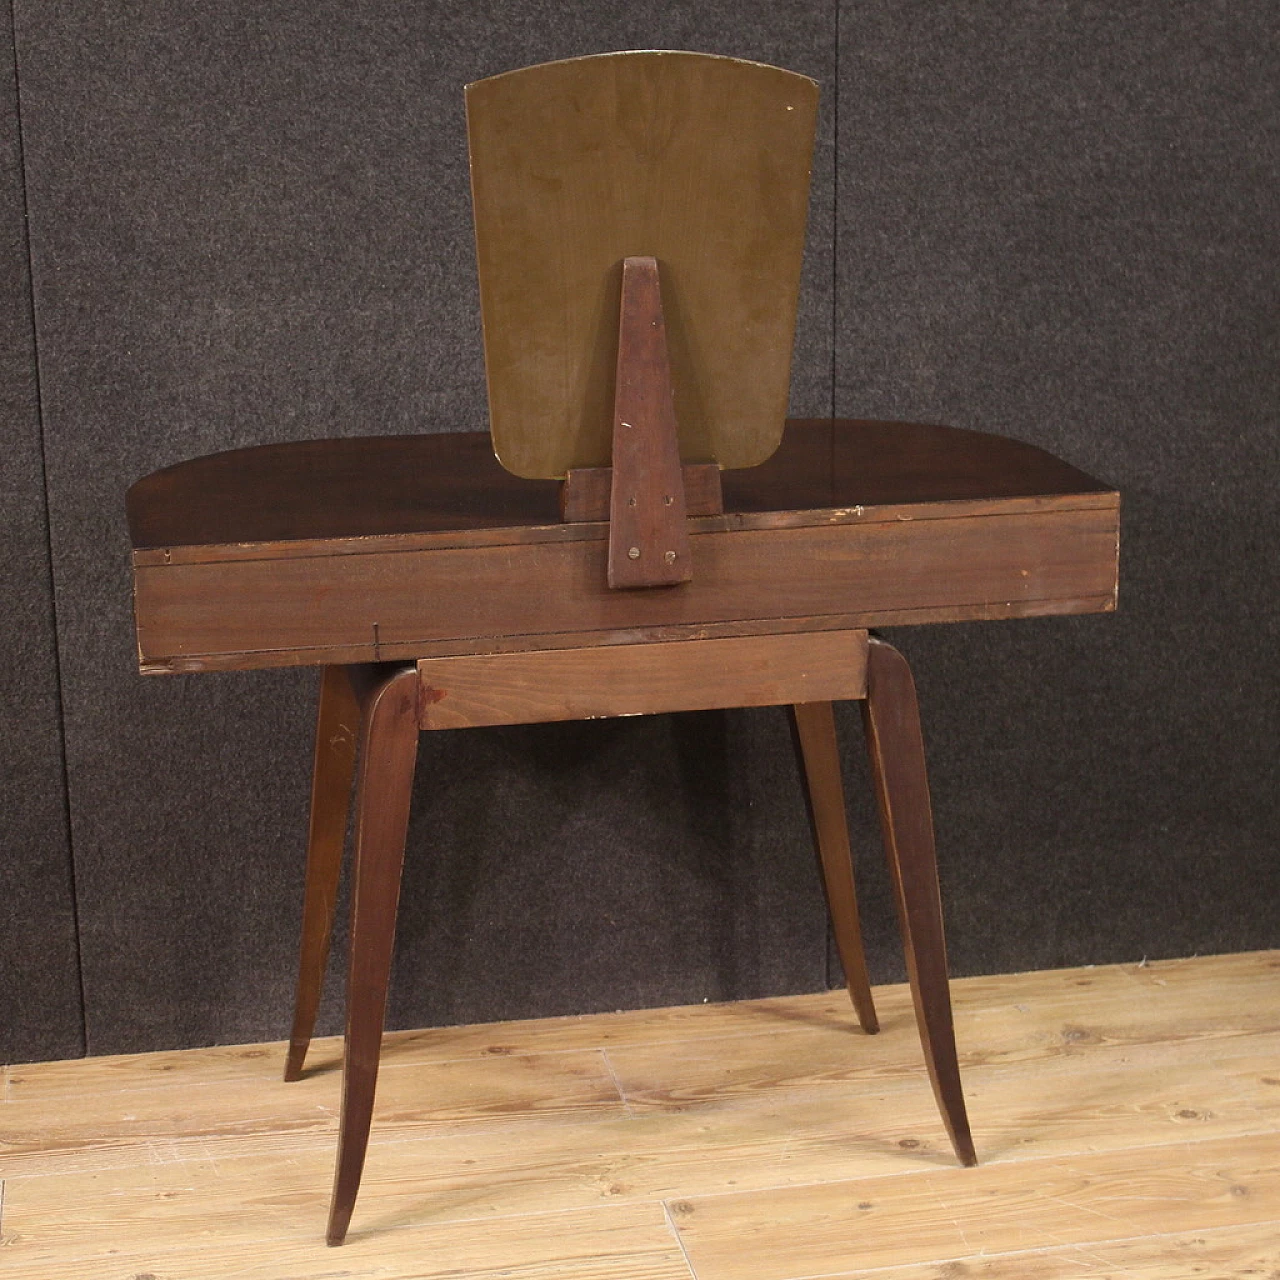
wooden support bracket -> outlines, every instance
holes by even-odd
[[[683,472],[680,458],[657,261],[652,257],[628,257],[623,264],[613,432],[608,579],[609,588],[636,588],[678,584],[692,579]]]
[[[564,522],[598,522],[610,519],[612,467],[589,467],[570,469],[560,489],[560,515]],[[720,467],[715,463],[692,463],[683,465],[683,482],[687,516],[719,515],[723,513],[723,498]]]

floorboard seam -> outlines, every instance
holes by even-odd
[[[817,1019],[811,1023],[796,1026],[791,1020],[777,1026],[722,1032],[701,1032],[658,1038],[646,1038],[632,1042],[607,1045],[597,1044],[574,1049],[550,1050],[536,1048],[524,1049],[512,1049],[503,1055],[474,1055],[480,1057],[491,1056],[522,1057],[551,1052],[562,1053],[575,1053],[614,1050],[633,1051],[699,1042],[703,1040],[727,1040],[776,1035],[802,1034],[817,1027],[839,1029],[840,1023],[835,1020]],[[475,1059],[464,1056],[456,1059],[443,1059],[427,1058],[423,1062],[444,1061],[469,1061]],[[851,1013],[847,1019],[841,1018],[850,1028],[857,1029]],[[388,1040],[388,1048],[394,1052],[399,1046],[395,1040]],[[900,1011],[905,1018],[911,1016],[910,1008],[906,1006]],[[288,1043],[280,1041],[282,1054]],[[201,1052],[198,1048],[188,1052]]]
[[[1120,1237],[1106,1237],[1055,1244],[1047,1244],[1021,1249],[971,1252],[952,1255],[944,1258],[929,1258],[926,1263],[898,1262],[872,1267],[821,1272],[785,1277],[785,1280],[857,1280],[881,1274],[889,1274],[920,1265],[946,1267],[952,1264],[1059,1254],[1103,1244],[1118,1245],[1153,1240],[1169,1240],[1226,1234],[1270,1225],[1273,1220],[1280,1229],[1280,1219],[1231,1224],[1212,1227],[1190,1227],[1175,1231],[1155,1231]]]
[[[979,1170],[1015,1166],[1032,1166],[1038,1164],[1061,1164],[1066,1161],[1117,1156],[1130,1152],[1161,1151],[1176,1147],[1186,1148],[1190,1152],[1194,1147],[1273,1136],[1276,1131],[1274,1125],[1267,1124],[1257,1131],[1192,1139],[1180,1138],[1167,1142],[1147,1142],[1103,1149],[1035,1156],[1023,1160],[1003,1159],[983,1162],[974,1168]],[[929,1176],[951,1172],[969,1175],[965,1167],[957,1163],[949,1165],[936,1164],[900,1171],[880,1171],[847,1177],[763,1185],[746,1189],[690,1193],[682,1198],[692,1200],[707,1200],[741,1196],[767,1195],[771,1193],[800,1191],[812,1188],[852,1185],[862,1182]],[[789,1276],[786,1280],[808,1280]]]
[[[1089,1048],[1118,1049],[1140,1046],[1175,1046],[1202,1042],[1234,1047],[1241,1041],[1280,1033],[1280,1022],[1249,1028],[1234,1028],[1190,1036],[1172,1031],[1164,1037],[1148,1037],[1138,1041],[1112,1041]],[[177,1089],[218,1089],[225,1085],[261,1080],[266,1087],[279,1082],[275,1076],[262,1076],[246,1073],[194,1081],[174,1078],[158,1081],[124,1085],[97,1092],[107,1094],[129,1094]],[[566,1056],[600,1052],[607,1056],[610,1051],[598,1046],[586,1048],[515,1051],[509,1054],[406,1061],[383,1060],[381,1070],[385,1072],[489,1060],[494,1057],[515,1058]],[[1030,1069],[1029,1062],[1062,1062],[1068,1055],[1045,1055],[1037,1059],[987,1057],[980,1048],[960,1055],[961,1067],[966,1070],[1011,1070]],[[646,1042],[637,1045],[614,1046],[627,1053],[682,1044],[690,1045],[706,1039],[715,1042],[800,1034],[805,1028],[786,1027],[776,1031],[753,1031],[690,1038],[686,1040]],[[904,1064],[900,1070],[891,1066],[885,1070],[893,1073],[875,1077],[875,1085],[888,1087],[916,1081],[921,1064]],[[9,1067],[5,1069],[4,1088],[0,1092],[4,1101],[38,1102],[45,1099],[32,1096],[13,1098]],[[96,1058],[65,1059],[74,1069],[94,1070],[100,1065]],[[161,1050],[156,1053],[188,1052],[198,1054],[205,1051],[194,1049],[185,1051]],[[324,1073],[334,1074],[336,1084],[339,1065],[335,1065]],[[802,1084],[793,1086],[777,1086],[781,1090],[807,1088]],[[309,1069],[304,1078],[321,1073],[319,1069]],[[851,1084],[860,1080],[856,1073],[848,1078]],[[1073,1058],[1091,1050],[1075,1050]]]
[[[820,1063],[811,1065],[809,1080],[769,1089],[794,1041],[781,1036],[776,1054],[766,1041],[763,1063],[749,1040],[734,1035],[722,1049],[730,1066],[733,1044],[750,1049],[741,1064],[747,1083],[723,1094],[717,1035],[704,1054],[696,1042],[670,1085],[672,1103],[701,1082],[709,1089],[669,1125],[670,1107],[633,1106],[618,1077],[635,1049],[633,1076],[663,1097],[662,1053],[643,1045],[537,1050],[535,1056],[566,1058],[527,1099],[546,1101],[553,1109],[474,1120],[456,1099],[444,1124],[417,1131],[394,1126],[372,1147],[364,1229],[354,1235],[377,1256],[415,1258],[436,1239],[460,1242],[458,1280],[473,1274],[470,1242],[498,1228],[498,1264],[524,1255],[526,1238],[580,1242],[613,1275],[615,1231],[625,1233],[634,1274],[671,1276],[678,1247],[689,1279],[708,1269],[799,1280],[887,1280],[921,1271],[994,1271],[1007,1277],[1057,1267],[1150,1275],[1225,1274],[1247,1264],[1266,1274],[1280,1265],[1280,1186],[1274,1146],[1280,1097],[1269,1087],[1276,1032],[1238,1029],[1270,1000],[1280,973],[1266,973],[1264,986],[1232,986],[1229,1008],[1217,982],[1194,981],[1204,1035],[1133,1040],[1153,1002],[1116,972],[1117,1009],[1100,1003],[1097,1026],[1121,1034],[1120,1042],[1070,1043],[1064,1056],[1054,1049],[1063,1013],[1056,1002],[1034,1029],[1047,1058],[974,1064],[987,1081],[993,1126],[983,1170],[962,1174],[943,1149],[896,1153],[899,1125],[878,1111],[858,1142],[831,1105],[869,1088],[876,1096],[907,1085],[928,1092],[922,1069],[887,1080],[860,1080],[852,1041],[853,1071],[833,1088]],[[293,1106],[289,1088],[264,1075],[239,1077],[240,1107],[223,1132],[131,1138],[105,1147],[102,1155],[132,1175],[92,1167],[102,1133],[84,1117],[72,1117],[88,1167],[62,1170],[69,1184],[35,1182],[56,1172],[7,1174],[0,1182],[0,1225],[10,1233],[0,1256],[13,1257],[22,1275],[47,1274],[24,1265],[26,1252],[57,1245],[39,1233],[67,1236],[67,1256],[49,1259],[48,1275],[60,1274],[73,1253],[88,1276],[131,1257],[139,1274],[170,1264],[176,1276],[192,1274],[218,1261],[219,1242],[191,1235],[192,1209],[231,1227],[230,1257],[281,1271],[319,1249],[325,1178],[310,1175],[331,1157],[332,1118],[313,1126],[311,1106],[335,1081],[324,1080]],[[583,1052],[599,1052],[621,1103],[559,1110],[565,1067],[577,1079]],[[843,1229],[844,1206],[866,1188],[867,1198],[894,1204],[899,1234],[862,1240]],[[41,1106],[56,1124],[75,1105],[71,1089],[60,1087],[25,1111],[0,1108],[19,1117],[12,1129],[69,1143],[72,1132],[40,1128]],[[205,1115],[220,1080],[203,1087],[198,1111],[170,1111],[170,1075],[158,1072],[156,1117],[140,1116],[144,1126],[219,1123]],[[120,1228],[123,1250],[108,1250],[107,1217],[122,1214],[164,1224],[154,1250],[129,1248],[138,1235]],[[793,1096],[814,1101],[817,1163],[791,1151],[797,1113],[774,1105]],[[976,1237],[963,1210],[953,1233],[934,1205],[951,1199],[960,1196],[991,1228]],[[1161,1086],[1153,1096],[1140,1065],[1120,1066],[1132,1049],[1157,1044]],[[826,1217],[821,1248],[790,1250],[785,1238],[819,1211]],[[1026,1026],[994,994],[986,1004],[1001,1017],[998,1043],[1026,1039]],[[1088,1114],[1082,1128],[1071,1119],[1068,1070],[1074,1060],[1092,1084],[1078,1091]],[[1177,1124],[1183,1104],[1219,1114],[1224,1133]],[[391,1117],[431,1116],[428,1098],[418,1098],[415,1076],[400,1076],[413,1095],[405,1109],[389,1107]],[[722,1117],[709,1131],[711,1164],[685,1159],[706,1117]],[[147,1086],[113,1091],[106,1110],[118,1120]],[[22,1067],[0,1068],[0,1099],[21,1092]],[[93,1074],[75,1061],[64,1078],[89,1096]],[[774,1237],[769,1258],[757,1258],[748,1223]],[[821,1032],[813,1038],[843,1071],[844,1051]],[[1064,1234],[1054,1192],[1075,1211]],[[749,1176],[769,1185],[732,1186],[750,1156]],[[164,1170],[136,1170],[154,1146]],[[434,1171],[429,1142],[452,1143]],[[276,1099],[292,1107],[272,1128],[270,1103]],[[654,1208],[660,1207],[669,1244],[657,1242]],[[242,1148],[235,1130],[249,1121],[269,1127],[248,1133]],[[768,1122],[744,1128],[734,1117],[755,1112]],[[1011,1080],[1026,1076],[1028,1086],[1000,1102]],[[182,1189],[171,1214],[156,1196]],[[1168,1001],[1162,994],[1155,1027],[1168,1024]],[[605,1081],[594,1065],[588,1078],[595,1097]],[[78,1150],[69,1146],[52,1160],[73,1165]],[[1177,1070],[1183,1054],[1194,1069],[1187,1084]],[[700,1207],[709,1215],[706,1240],[699,1232]],[[918,1137],[926,1113],[921,1107],[910,1131]],[[1129,1210],[1144,1201],[1160,1201],[1136,1217]],[[536,1147],[522,1152],[520,1134],[536,1137]],[[774,1227],[765,1220],[773,1204],[783,1213]],[[523,1084],[518,1095],[501,1095],[506,1104],[527,1100]],[[903,1257],[930,1249],[945,1251],[942,1257]],[[914,1238],[915,1222],[940,1227]],[[1075,1196],[1076,1179],[1099,1190]],[[397,1069],[433,1068],[406,1058]],[[83,1207],[69,1200],[72,1189],[85,1193]],[[1243,1047],[1249,1061],[1233,1066]]]
[[[1258,1129],[1192,1139],[1180,1138],[1165,1142],[1146,1142],[1124,1146],[1019,1158],[1000,1158],[985,1161],[978,1168],[1031,1165],[1042,1162],[1051,1163],[1149,1150],[1162,1151],[1175,1147],[1191,1148],[1211,1143],[1268,1137],[1277,1131],[1272,1123],[1263,1122]],[[692,1192],[681,1198],[700,1199],[761,1194],[873,1180],[907,1178],[962,1171],[959,1164],[929,1164],[902,1170],[882,1170],[848,1177],[802,1182],[771,1183],[721,1192]],[[137,1153],[148,1145],[141,1139],[136,1147],[120,1148],[122,1163],[80,1168],[10,1173],[10,1181],[128,1170],[137,1167]],[[305,1142],[288,1143],[281,1134],[282,1144],[271,1153],[283,1155],[305,1153],[321,1145],[327,1154],[337,1135],[316,1133]],[[429,1143],[457,1134],[424,1134],[384,1140],[370,1145],[371,1160],[379,1149]],[[632,1196],[612,1196],[595,1204],[583,1204],[545,1212],[579,1212],[623,1203],[634,1204],[654,1198],[643,1193]],[[166,1167],[203,1163],[214,1157],[196,1155],[162,1162]],[[240,1155],[226,1154],[216,1158],[221,1161],[261,1160],[260,1152]],[[536,1216],[536,1214],[492,1214],[493,1219]],[[196,1143],[207,1139],[197,1136],[165,1140]],[[598,1116],[584,1119],[584,1126],[599,1122]],[[518,1132],[517,1125],[497,1132]],[[441,1221],[473,1221],[478,1219],[441,1219]]]
[[[599,1124],[605,1119],[602,1108],[581,1112],[577,1109],[561,1113],[535,1112],[524,1118],[446,1122],[432,1130],[395,1136],[394,1129],[375,1133],[371,1153],[382,1147],[430,1143],[463,1136],[467,1129],[477,1129],[489,1134],[521,1131],[550,1123],[575,1127]],[[847,1178],[808,1183],[789,1182],[760,1186],[751,1190],[765,1192],[814,1185],[824,1185],[829,1181],[855,1182],[868,1178],[907,1177],[958,1168],[949,1164],[933,1163],[900,1170],[882,1170]],[[286,1128],[270,1131],[280,1153],[302,1152],[333,1140],[329,1130],[318,1127],[304,1131]],[[983,1162],[984,1167],[1034,1164],[1040,1161],[1058,1161],[1101,1154],[1096,1151],[1022,1156],[1013,1148]],[[1190,1138],[1182,1136],[1163,1141],[1150,1141],[1106,1149],[1108,1153],[1198,1145],[1221,1140],[1210,1136]],[[154,1136],[119,1144],[119,1162],[95,1166],[103,1172],[132,1166],[136,1152],[158,1139]],[[1258,1128],[1250,1127],[1233,1135],[1237,1139],[1265,1136],[1274,1131],[1270,1118],[1244,1097],[1238,1086],[1232,1094],[1258,1116]],[[636,1113],[614,1075],[614,1082],[629,1120],[662,1115],[671,1109],[652,1106]],[[717,1110],[750,1111],[760,1092],[719,1101]],[[176,1145],[197,1144],[208,1140],[209,1134],[166,1134],[162,1140]],[[771,1096],[782,1100],[806,1096],[806,1086],[798,1085],[767,1090]],[[16,1173],[21,1178],[64,1176],[82,1171],[55,1169]],[[919,1084],[912,1076],[877,1082],[877,1087]],[[57,1152],[10,1153],[19,1160],[25,1155],[47,1159],[55,1159]],[[739,1191],[696,1193],[699,1198],[743,1194]],[[73,1160],[78,1148],[70,1148],[62,1158]],[[231,1154],[221,1157],[229,1160],[257,1158]],[[190,1160],[198,1163],[202,1157],[194,1153]],[[121,1090],[127,1094],[144,1090]],[[189,1162],[181,1158],[173,1164]]]
[[[691,1277],[697,1280],[696,1273],[684,1242],[672,1214],[667,1199],[660,1201],[662,1207],[667,1226],[675,1241]]]
[[[612,1081],[628,1117],[634,1119],[636,1114],[618,1076],[615,1068],[609,1056],[608,1051],[601,1049],[599,1051]]]

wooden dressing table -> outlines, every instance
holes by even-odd
[[[151,675],[314,664],[322,670],[297,1006],[285,1079],[300,1075],[323,981],[354,771],[357,810],[343,1110],[329,1243],[343,1242],[355,1203],[369,1132],[419,731],[736,706],[788,706],[837,943],[859,1023],[877,1030],[861,941],[831,702],[861,701],[925,1059],[944,1122],[960,1161],[976,1161],[957,1067],[923,746],[909,667],[870,627],[1107,611],[1116,603],[1119,503],[1117,492],[1035,447],[978,432],[896,422],[784,421],[816,98],[813,82],[773,68],[692,54],[639,53],[580,59],[493,78],[469,89],[472,157],[493,432],[301,441],[219,453],[144,477],[128,493],[140,670]]]

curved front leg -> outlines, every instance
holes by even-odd
[[[347,1003],[347,1021],[341,1126],[327,1244],[341,1244],[347,1233],[362,1174],[374,1100],[412,788],[418,745],[418,676],[416,667],[370,668],[370,686],[362,693],[363,719],[357,800],[357,818]]]
[[[886,848],[896,898],[918,1028],[934,1093],[955,1152],[963,1165],[977,1164],[964,1100],[955,1043],[931,809],[915,686],[907,661],[896,649],[872,636],[868,652],[867,691],[863,714]]]

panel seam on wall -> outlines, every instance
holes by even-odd
[[[833,38],[832,113],[833,125],[832,156],[832,225],[830,348],[831,356],[829,413],[834,422],[837,399],[837,366],[839,259],[840,127],[840,16],[843,0],[833,0],[832,10]],[[834,931],[824,893],[825,952],[823,960],[827,989],[843,983],[843,974],[837,974],[834,959]],[[832,478],[832,505],[835,506],[835,427],[830,432],[830,456],[829,473]]]
[[[839,260],[840,128],[840,13],[842,0],[833,0],[833,17],[832,138],[832,232],[830,325],[830,383],[829,416],[835,418],[837,400],[837,359]],[[834,478],[834,432],[832,432],[831,452]]]
[[[70,787],[66,740],[66,724],[56,583],[53,558],[51,508],[45,435],[45,417],[42,387],[39,329],[37,321],[23,111],[23,100],[16,6],[15,0],[10,0],[9,7],[14,49],[14,74],[17,154],[22,198],[22,248],[26,258],[28,307],[36,405],[39,479],[44,502],[44,531],[53,643],[54,684],[57,722],[57,736],[63,795],[63,814],[68,856],[67,871],[69,882],[75,962],[79,1004],[81,1052],[88,1054],[87,1012],[85,994]]]

